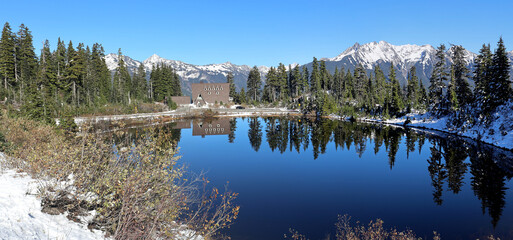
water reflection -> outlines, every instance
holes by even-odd
[[[387,152],[389,167],[393,169],[401,141],[404,139],[407,156],[417,148],[420,153],[427,137],[431,144],[427,170],[431,178],[431,183],[433,190],[433,202],[442,206],[444,189],[448,190],[455,194],[460,192],[464,184],[464,177],[470,166],[471,180],[471,186],[476,197],[481,200],[483,215],[487,212],[491,219],[491,223],[495,227],[500,219],[505,203],[506,182],[512,178],[513,154],[504,150],[473,142],[466,142],[451,135],[437,136],[419,132],[411,129],[405,129],[392,126],[387,126],[326,120],[312,121],[304,119],[270,118],[264,119],[266,127],[263,131],[258,119],[252,117],[249,121],[249,129],[248,134],[251,145],[255,151],[259,151],[264,131],[270,149],[282,153],[287,150],[287,144],[290,144],[289,151],[299,151],[308,149],[310,142],[313,152],[313,158],[316,159],[327,151],[327,144],[334,142],[336,148],[351,150],[352,146],[360,158],[367,149],[367,143],[374,142],[373,153],[378,154],[383,144]],[[468,157],[470,163],[466,162]]]
[[[262,151],[262,142],[266,141],[270,151],[279,153],[292,152],[313,154],[313,159],[317,159],[328,151],[355,151],[360,158],[367,152],[377,155],[381,151],[385,150],[389,168],[392,172],[396,166],[396,157],[399,152],[406,152],[407,159],[417,150],[420,156],[424,145],[429,146],[426,162],[432,189],[432,201],[441,207],[444,203],[444,194],[448,193],[459,194],[464,186],[469,184],[474,194],[481,203],[482,212],[490,217],[491,224],[495,227],[499,222],[506,204],[506,183],[513,177],[513,153],[487,145],[464,141],[451,135],[440,136],[411,129],[405,129],[392,126],[325,120],[313,120],[298,118],[250,118],[245,121],[238,121],[228,118],[216,118],[218,119],[181,121],[159,126],[155,131],[162,131],[167,133],[167,139],[162,139],[162,147],[176,147],[181,139],[181,129],[192,128],[192,136],[227,135],[229,143],[234,143],[236,138],[243,137],[246,130],[249,143],[254,152]],[[117,135],[115,142],[125,141],[129,143],[131,139],[144,136],[145,128],[136,128]],[[237,122],[248,126],[237,126]],[[470,176],[466,182],[465,175]]]

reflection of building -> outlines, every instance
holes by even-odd
[[[192,83],[191,86],[192,98],[193,104],[201,106],[202,105],[213,104],[217,103],[219,104],[223,103],[225,104],[230,102],[229,95],[229,83]]]
[[[187,129],[191,128],[191,124],[190,121],[176,121],[178,122],[173,122],[174,126],[173,125],[173,129]]]
[[[203,120],[195,121],[193,124],[193,136],[217,135],[226,135],[231,133],[230,122],[228,118],[215,118],[217,119],[207,120]]]

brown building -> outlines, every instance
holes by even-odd
[[[191,104],[191,98],[188,96],[172,96],[171,99],[174,102],[179,106],[187,105]]]
[[[219,135],[226,135],[231,133],[230,122],[231,121],[227,118],[217,118],[209,121],[205,120],[202,120],[193,122],[193,136]]]
[[[191,83],[192,100],[193,104],[197,105],[197,106],[213,104],[218,103],[226,103],[225,104],[230,102],[229,91],[229,83]]]

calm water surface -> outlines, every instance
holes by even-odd
[[[227,182],[232,191],[239,193],[237,202],[241,207],[239,217],[233,226],[225,232],[236,240],[282,239],[290,227],[313,239],[323,239],[334,236],[337,215],[349,214],[354,220],[366,223],[377,218],[383,219],[386,228],[396,227],[400,230],[411,229],[421,237],[431,239],[433,230],[439,232],[443,239],[474,239],[491,234],[507,239],[513,239],[513,215],[511,181],[513,174],[513,157],[511,152],[463,141],[452,136],[441,137],[396,127],[326,120],[310,121],[305,119],[263,118],[226,119],[200,120],[172,123],[182,158],[180,162],[188,165],[189,171],[196,172],[204,171],[213,186],[223,189]]]

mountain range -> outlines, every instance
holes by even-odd
[[[408,72],[413,65],[417,70],[417,75],[423,82],[425,86],[429,86],[429,77],[433,69],[436,60],[435,56],[436,50],[432,45],[393,45],[384,41],[362,44],[356,43],[351,47],[347,49],[337,56],[332,58],[321,58],[326,64],[327,69],[334,73],[336,67],[353,71],[360,63],[368,72],[372,71],[378,64],[387,76],[391,65],[393,64],[396,70],[397,76],[401,84],[405,85]],[[183,61],[164,59],[155,54],[141,62],[133,59],[127,56],[124,56],[125,63],[130,73],[134,72],[142,63],[149,77],[153,65],[164,64],[173,67],[181,78],[182,88],[185,95],[190,94],[190,83],[204,82],[213,83],[226,82],[226,77],[229,72],[233,72],[235,85],[237,89],[246,88],[246,83],[251,67],[246,65],[238,65],[228,62],[219,64],[197,65],[181,62]],[[118,55],[112,53],[104,56],[109,70],[114,71],[118,65]],[[469,69],[472,70],[474,59],[478,55],[466,50],[465,60]],[[260,66],[258,68],[263,80],[265,80],[265,76],[270,68],[269,66]],[[446,64],[452,63],[452,47],[446,51]],[[513,50],[507,53],[511,63],[513,63]],[[312,62],[305,64],[310,71]]]

